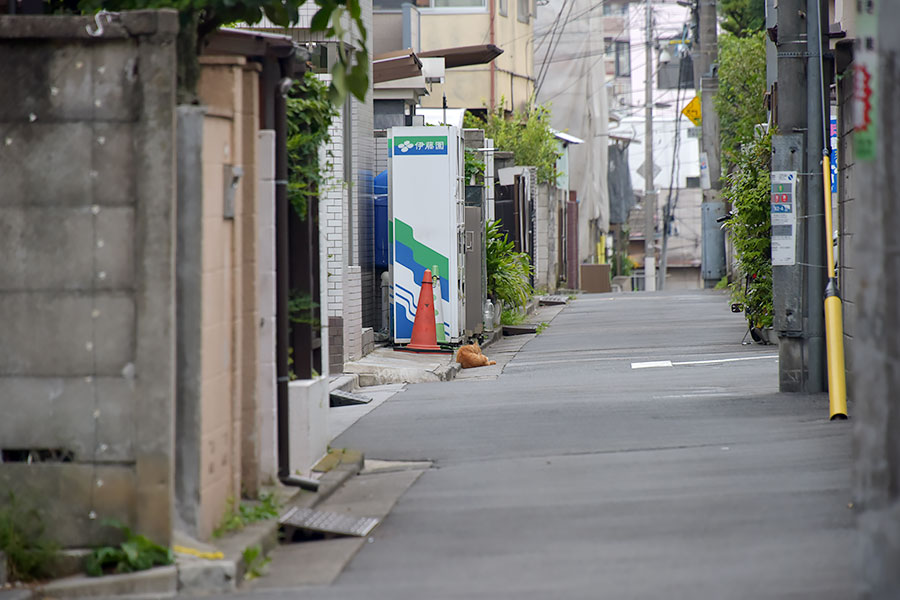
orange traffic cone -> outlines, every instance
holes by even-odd
[[[432,274],[430,270],[426,269],[423,278],[410,342],[405,348],[409,350],[420,351],[431,351],[440,352],[441,348],[437,346],[433,289],[432,288]]]

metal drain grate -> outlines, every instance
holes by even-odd
[[[369,397],[341,390],[335,390],[330,392],[330,406],[333,407],[349,406],[354,405],[367,404],[373,400]]]
[[[360,518],[347,516],[335,513],[295,507],[288,511],[279,521],[283,525],[317,533],[348,536],[365,537],[379,524],[379,518],[366,517]]]

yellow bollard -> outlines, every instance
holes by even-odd
[[[823,169],[827,250],[826,254],[828,273],[828,282],[826,287],[824,305],[826,333],[829,400],[830,420],[847,418],[845,366],[843,345],[842,304],[836,278],[832,240],[833,217],[832,210],[830,157],[826,149],[823,153]]]

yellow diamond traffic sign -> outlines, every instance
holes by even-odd
[[[701,103],[699,97],[695,96],[681,111],[695,126],[699,126],[701,123]]]

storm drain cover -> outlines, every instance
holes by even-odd
[[[372,399],[366,396],[349,392],[342,390],[335,390],[330,392],[330,407],[337,407],[364,404],[370,403]]]
[[[375,527],[379,523],[379,519],[368,517],[360,518],[343,515],[337,513],[294,507],[282,516],[280,524],[320,534],[362,537],[367,536]]]
[[[562,296],[555,295],[553,296],[543,296],[539,298],[539,305],[562,305],[567,304],[567,298]]]

